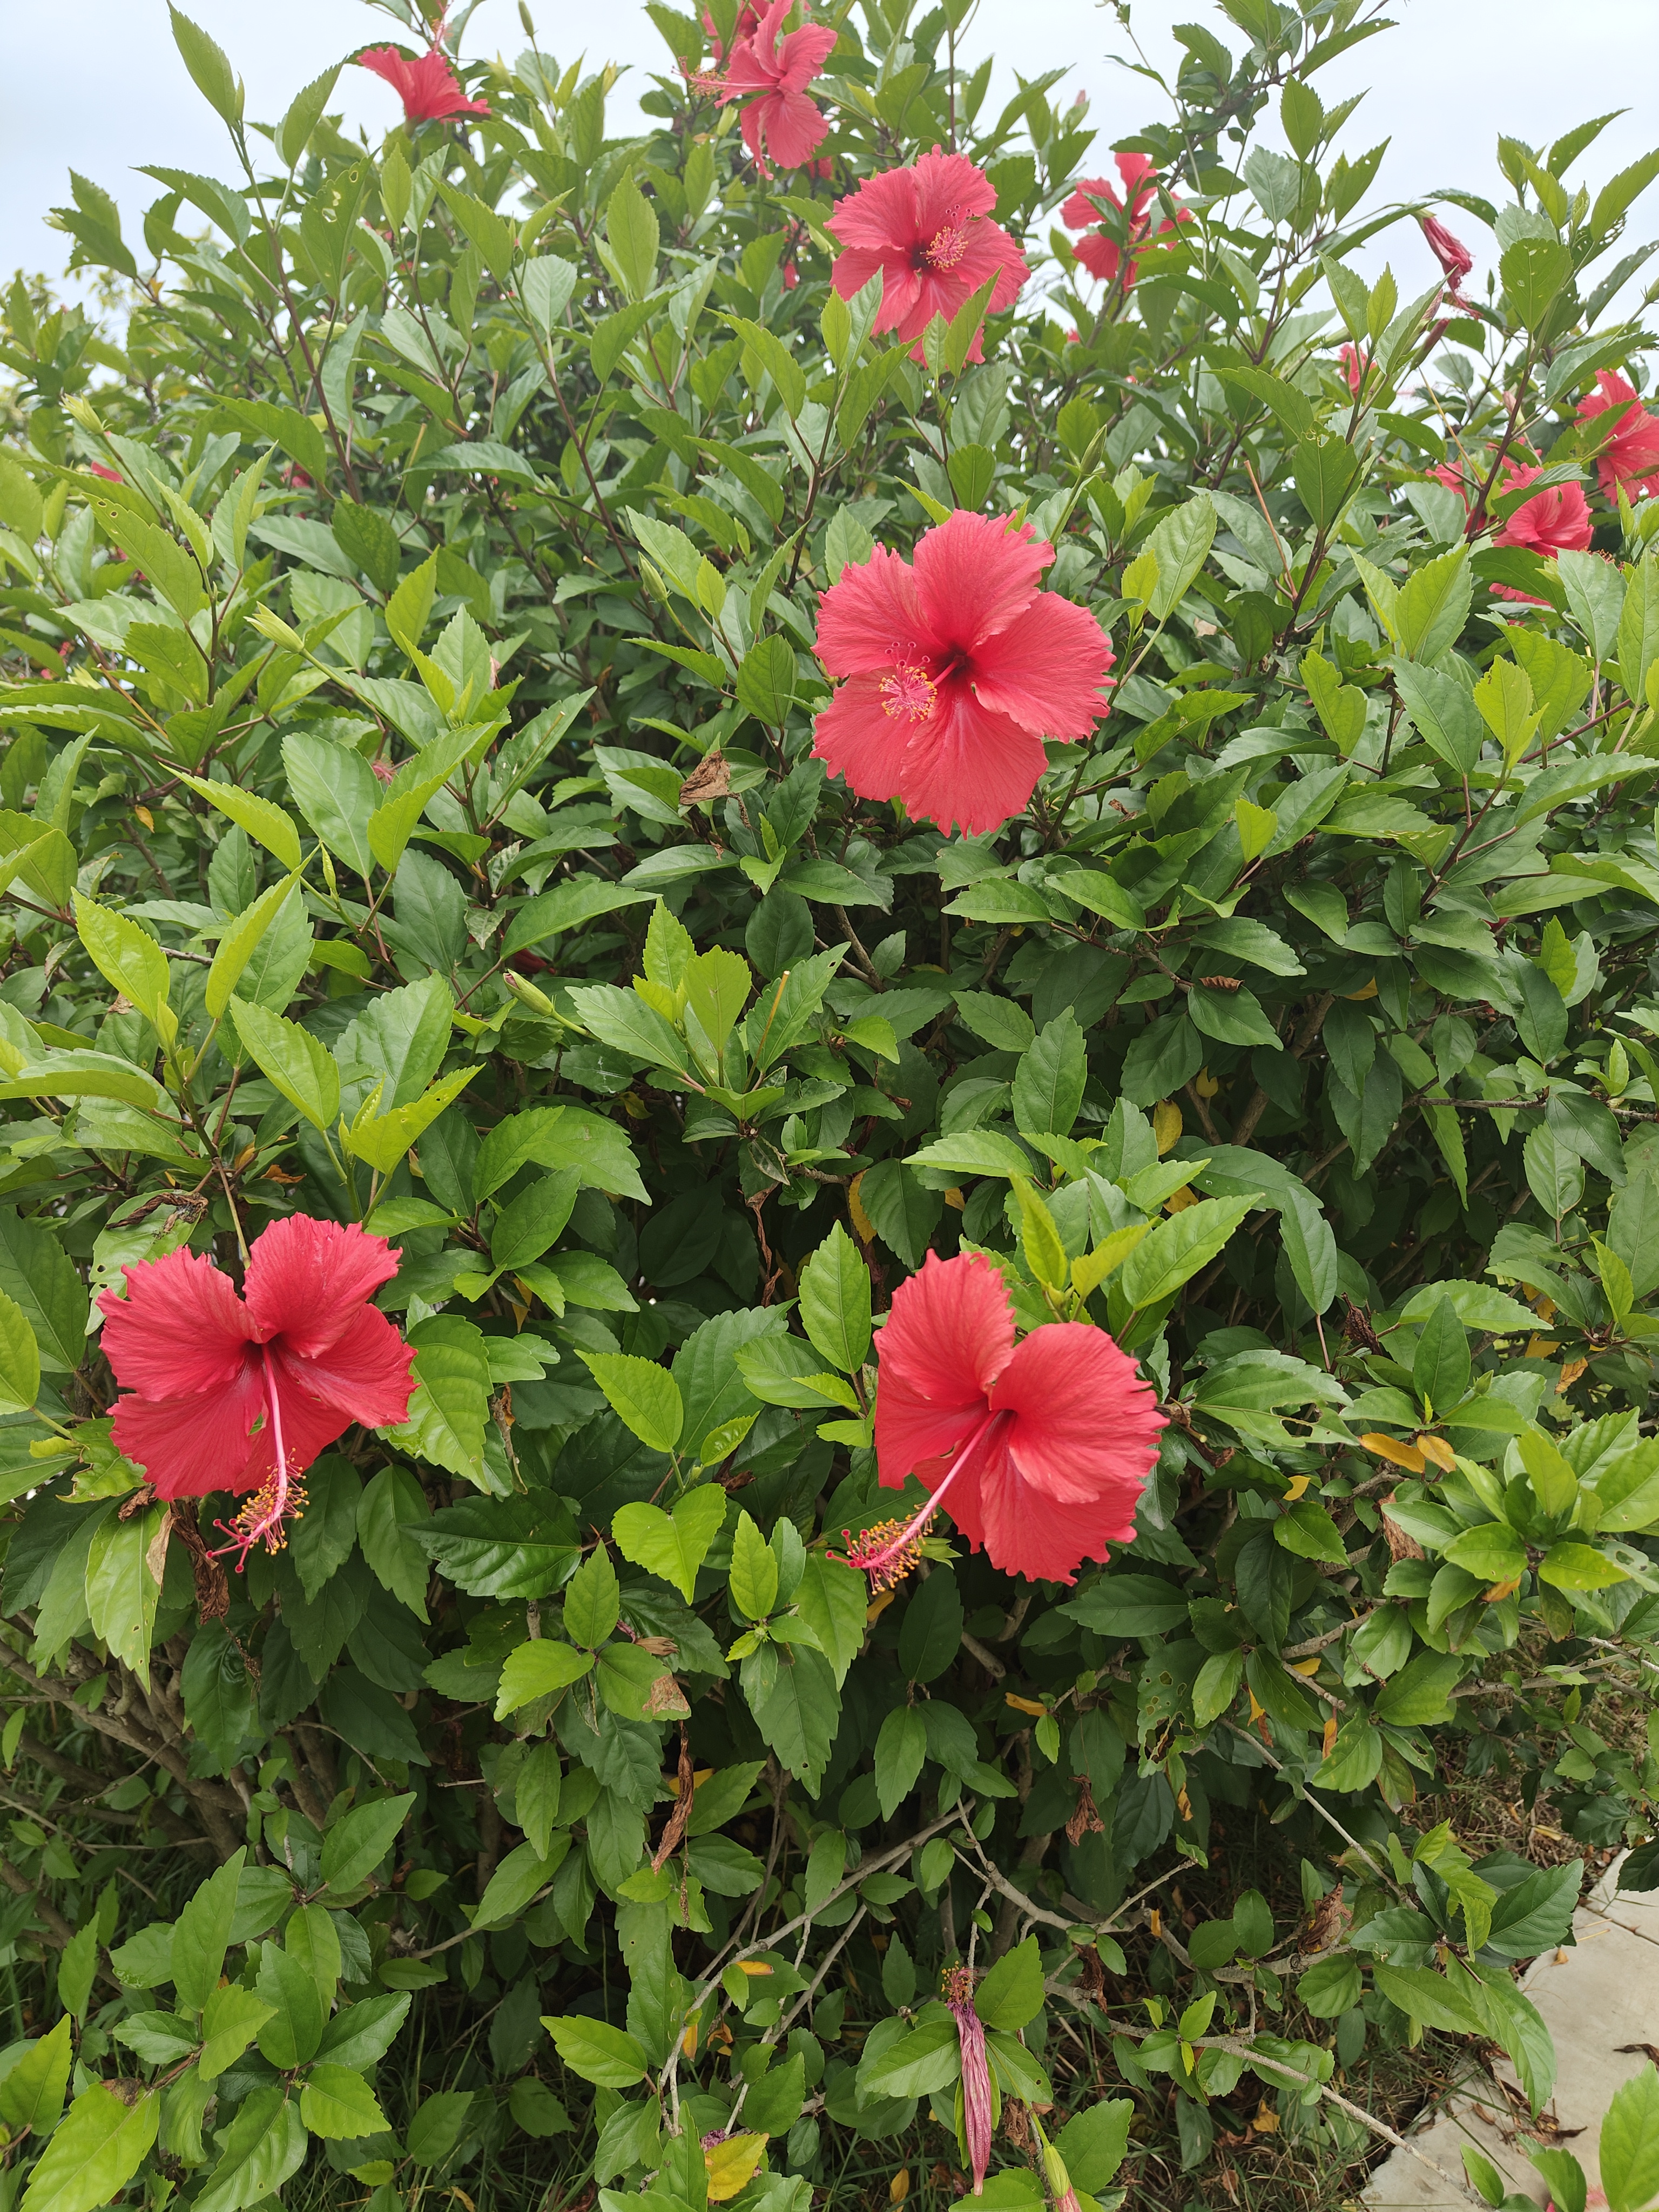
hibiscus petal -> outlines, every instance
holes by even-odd
[[[282,1443],[289,1475],[301,1477],[321,1452],[350,1425],[352,1414],[308,1387],[296,1365],[278,1353],[274,1356],[274,1378],[278,1395]],[[248,1467],[252,1480],[243,1486],[261,1487],[276,1472],[276,1424],[269,1419],[252,1441]]]
[[[287,1338],[267,1355],[276,1361],[279,1376],[363,1425],[380,1428],[404,1419],[412,1387],[413,1351],[384,1315],[373,1307],[362,1307],[336,1343],[319,1357],[295,1358],[289,1352]]]
[[[369,1236],[356,1224],[342,1224],[295,1214],[268,1226],[252,1245],[245,1286],[247,1307],[265,1340],[280,1334],[288,1351],[302,1357],[315,1357],[337,1342],[372,1293],[397,1273],[398,1260],[385,1239]]]
[[[1103,206],[1108,205],[1121,210],[1122,202],[1118,190],[1105,178],[1093,178],[1081,180],[1060,210],[1060,220],[1066,228],[1079,229],[1098,225],[1102,221]]]
[[[228,1388],[243,1370],[246,1348],[258,1332],[230,1280],[210,1259],[182,1249],[125,1270],[126,1297],[104,1291],[97,1302],[105,1317],[102,1346],[118,1383],[160,1399]]]
[[[901,556],[878,544],[866,563],[847,566],[821,600],[816,647],[828,673],[836,679],[917,663],[931,665],[939,651],[939,635],[923,612],[915,574]]]
[[[1079,261],[1096,276],[1109,283],[1116,278],[1121,261],[1120,249],[1116,243],[1097,231],[1089,234],[1078,241],[1074,250]]]
[[[1052,593],[1041,594],[1006,629],[985,641],[974,653],[971,683],[981,706],[1005,715],[1040,736],[1073,740],[1085,737],[1108,709],[1098,689],[1115,658],[1097,619],[1085,609]]]
[[[1000,1276],[989,1262],[970,1254],[944,1261],[930,1252],[919,1273],[900,1285],[878,1340],[879,1385],[875,1420],[875,1443],[883,1486],[900,1486],[909,1474],[918,1472],[933,1490],[948,1470],[936,1463],[954,1451],[986,1419],[989,1386],[1009,1358],[1013,1339],[1013,1313]]]
[[[880,678],[873,674],[856,676],[841,686],[830,704],[817,718],[812,755],[826,763],[831,774],[841,775],[856,796],[884,802],[897,796],[904,763],[907,725],[888,715]]]
[[[1134,1534],[1133,1509],[1095,1503],[1067,1505],[1024,1480],[1006,1445],[996,1459],[988,1464],[974,1492],[958,1507],[958,1492],[953,1489],[943,1509],[975,1549],[982,1549],[994,1565],[1005,1573],[1070,1584],[1085,1559],[1105,1560],[1110,1543],[1131,1541]]]
[[[973,216],[990,216],[996,205],[996,191],[988,175],[965,155],[934,150],[921,156],[913,167],[915,236],[924,244],[940,229]]]
[[[913,170],[901,167],[882,171],[866,180],[856,191],[839,200],[825,227],[843,247],[872,250],[881,260],[908,260],[914,247],[920,242],[916,181]]]
[[[1036,598],[1042,570],[1054,559],[1053,545],[1036,538],[1030,525],[1016,531],[1006,520],[957,509],[942,524],[925,532],[916,544],[915,561],[915,589],[923,618],[935,633],[963,650],[975,651],[984,639],[1006,628]]]
[[[780,167],[794,169],[806,161],[828,134],[830,125],[823,112],[801,89],[784,88],[744,111],[743,119],[746,138],[750,115],[759,110],[757,119],[769,158]]]
[[[804,26],[785,37],[776,48],[781,84],[786,91],[803,91],[821,72],[837,43],[838,33],[830,26]]]
[[[1024,811],[1048,763],[1042,740],[1007,718],[992,713],[975,699],[966,683],[958,679],[940,687],[934,713],[915,726],[900,766],[897,788],[909,813],[947,830],[954,822],[967,835],[983,835]]]
[[[234,1380],[199,1393],[157,1397],[126,1395],[118,1399],[113,1410],[112,1435],[117,1449],[144,1471],[161,1498],[201,1497],[219,1490],[239,1492],[255,1487],[262,1477],[252,1465],[248,1433],[265,1406],[261,1364],[254,1358]]]
[[[1024,1482],[1048,1499],[1066,1505],[1090,1504],[1115,1530],[1133,1522],[1134,1506],[1156,1459],[1164,1418],[1158,1410],[1155,1395],[1135,1365],[1103,1331],[1080,1323],[1065,1322],[1039,1328],[1022,1341],[991,1391],[992,1405],[1018,1416],[1006,1442],[1009,1458]]]

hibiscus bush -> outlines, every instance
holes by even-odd
[[[157,164],[140,243],[85,177],[57,219],[114,307],[100,318],[19,278],[5,297],[0,499],[0,1413],[5,2200],[30,2212],[406,2200],[759,2211],[977,2188],[996,2206],[1181,2203],[1212,2155],[1355,2162],[1384,2142],[1381,2072],[1427,2034],[1497,2045],[1540,2107],[1555,2060],[1516,1967],[1570,1935],[1586,1864],[1659,1883],[1644,1669],[1659,1662],[1659,418],[1644,398],[1643,264],[1626,223],[1659,157],[1598,175],[1595,123],[1498,154],[1513,198],[1375,204],[1376,165],[1320,71],[1384,27],[1363,0],[1224,0],[1139,128],[1024,82],[999,109],[958,1],[649,10],[665,42],[636,135],[607,125],[614,76],[526,40],[514,63],[462,58],[461,27],[392,0],[389,41],[358,51],[397,118],[375,148],[342,134],[327,68],[277,120],[255,123],[231,58],[175,12],[182,62],[228,130],[222,178]],[[1624,2212],[1658,2187],[1659,2076],[1645,2075],[1602,2179]],[[1385,258],[1419,223],[1442,274],[1407,299]]]

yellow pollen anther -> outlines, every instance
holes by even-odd
[[[965,223],[946,222],[934,235],[923,250],[921,258],[928,267],[936,270],[945,270],[955,267],[965,255],[968,241],[968,229]]]
[[[915,723],[930,718],[936,702],[937,686],[921,668],[906,665],[884,678],[880,685],[886,714],[892,719],[903,717]]]

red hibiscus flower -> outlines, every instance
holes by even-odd
[[[1114,156],[1122,183],[1122,196],[1107,179],[1084,179],[1060,209],[1061,222],[1068,228],[1087,231],[1076,246],[1077,258],[1092,273],[1109,283],[1117,278],[1124,258],[1117,235],[1100,225],[1103,206],[1109,205],[1124,217],[1131,246],[1146,239],[1151,224],[1147,211],[1157,191],[1158,171],[1151,160],[1140,153],[1119,151]],[[1190,211],[1183,208],[1158,224],[1158,236],[1176,233],[1179,223],[1191,221]],[[1125,290],[1133,284],[1139,271],[1139,257],[1131,255],[1124,278]]]
[[[1472,271],[1474,261],[1469,250],[1434,216],[1419,216],[1420,227],[1425,240],[1449,282],[1453,298],[1457,298],[1461,283]]]
[[[913,566],[880,545],[862,567],[848,566],[821,601],[817,647],[826,671],[842,686],[817,721],[814,752],[861,798],[902,800],[910,815],[980,835],[1023,811],[1047,764],[1043,738],[1081,739],[1107,710],[1099,690],[1115,656],[1096,619],[1085,609],[1037,586],[1054,550],[1030,527],[960,510],[919,539]]]
[[[1613,502],[1621,484],[1633,492],[1659,493],[1659,416],[1643,407],[1634,386],[1619,372],[1604,370],[1598,373],[1595,390],[1582,399],[1577,410],[1579,420],[1587,420],[1615,409],[1620,410],[1615,429],[1598,458],[1597,466],[1603,496]]]
[[[1534,551],[1547,558],[1565,550],[1585,550],[1590,544],[1593,526],[1583,487],[1575,483],[1548,488],[1521,504],[1492,532],[1492,544]],[[1498,489],[1500,493],[1524,488],[1541,474],[1541,467],[1507,457]],[[1470,510],[1474,505],[1468,483],[1455,467],[1443,465],[1429,471],[1430,476],[1455,491]],[[1525,604],[1545,605],[1537,596],[1510,586],[1492,584],[1493,595]]]
[[[428,121],[441,121],[465,114],[489,114],[487,102],[465,97],[450,61],[439,43],[442,25],[438,25],[429,50],[416,59],[392,45],[364,50],[355,58],[356,63],[391,84],[403,101],[405,124],[413,126]]]
[[[386,1242],[360,1229],[295,1215],[268,1225],[252,1246],[242,1296],[211,1261],[184,1250],[125,1269],[126,1296],[100,1293],[104,1351],[125,1394],[114,1407],[113,1438],[118,1449],[144,1470],[159,1497],[199,1497],[218,1490],[257,1493],[226,1532],[242,1557],[257,1540],[280,1549],[284,1520],[305,1503],[299,1477],[353,1420],[377,1428],[404,1419],[410,1395],[412,1352],[387,1318],[367,1302],[398,1265]]]
[[[769,173],[768,155],[781,167],[794,168],[806,161],[827,134],[830,125],[820,109],[805,95],[805,87],[817,76],[837,40],[834,27],[806,25],[781,38],[781,27],[794,0],[774,0],[750,36],[733,48],[720,96],[721,105],[750,93],[760,93],[740,112],[741,133],[762,175]]]
[[[827,226],[844,248],[833,264],[832,283],[843,299],[851,299],[880,270],[885,282],[875,331],[896,330],[918,361],[924,359],[921,337],[936,314],[950,320],[975,291],[994,278],[988,312],[999,312],[1013,303],[1029,272],[1024,257],[1006,230],[988,219],[995,205],[995,190],[984,173],[964,156],[936,149],[909,167],[890,169],[867,179],[855,192],[839,200]],[[968,358],[976,362],[982,358],[980,333],[975,333]]]
[[[1014,1312],[998,1271],[984,1256],[966,1254],[945,1261],[929,1253],[921,1272],[901,1285],[879,1338],[875,1443],[882,1486],[899,1488],[912,1472],[931,1490],[930,1503],[908,1523],[868,1530],[847,1556],[882,1587],[913,1565],[928,1522],[947,1498],[957,1528],[1002,1571],[1070,1583],[1084,1559],[1105,1559],[1108,1544],[1132,1540],[1136,1504],[1155,1461],[1164,1421],[1150,1387],[1105,1332],[1078,1322],[1043,1325],[1014,1346]]]
[[[1371,364],[1370,353],[1349,342],[1341,348],[1339,361],[1351,392],[1357,398],[1360,392],[1367,373]]]

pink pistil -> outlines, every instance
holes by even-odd
[[[303,1485],[289,1473],[282,1427],[279,1395],[268,1350],[264,1354],[265,1408],[270,1422],[274,1452],[274,1472],[270,1480],[253,1494],[231,1522],[217,1522],[215,1526],[232,1540],[211,1556],[222,1557],[234,1551],[236,1571],[243,1571],[249,1550],[260,1540],[271,1555],[287,1547],[286,1521],[301,1517],[307,1498]]]
[[[911,1571],[919,1559],[927,1526],[943,1504],[949,1489],[970,1462],[999,1420],[1006,1424],[1012,1417],[1006,1413],[990,1412],[961,1447],[942,1483],[907,1524],[890,1520],[872,1526],[854,1540],[849,1530],[842,1532],[848,1547],[842,1563],[868,1575],[874,1589],[890,1588]]]

